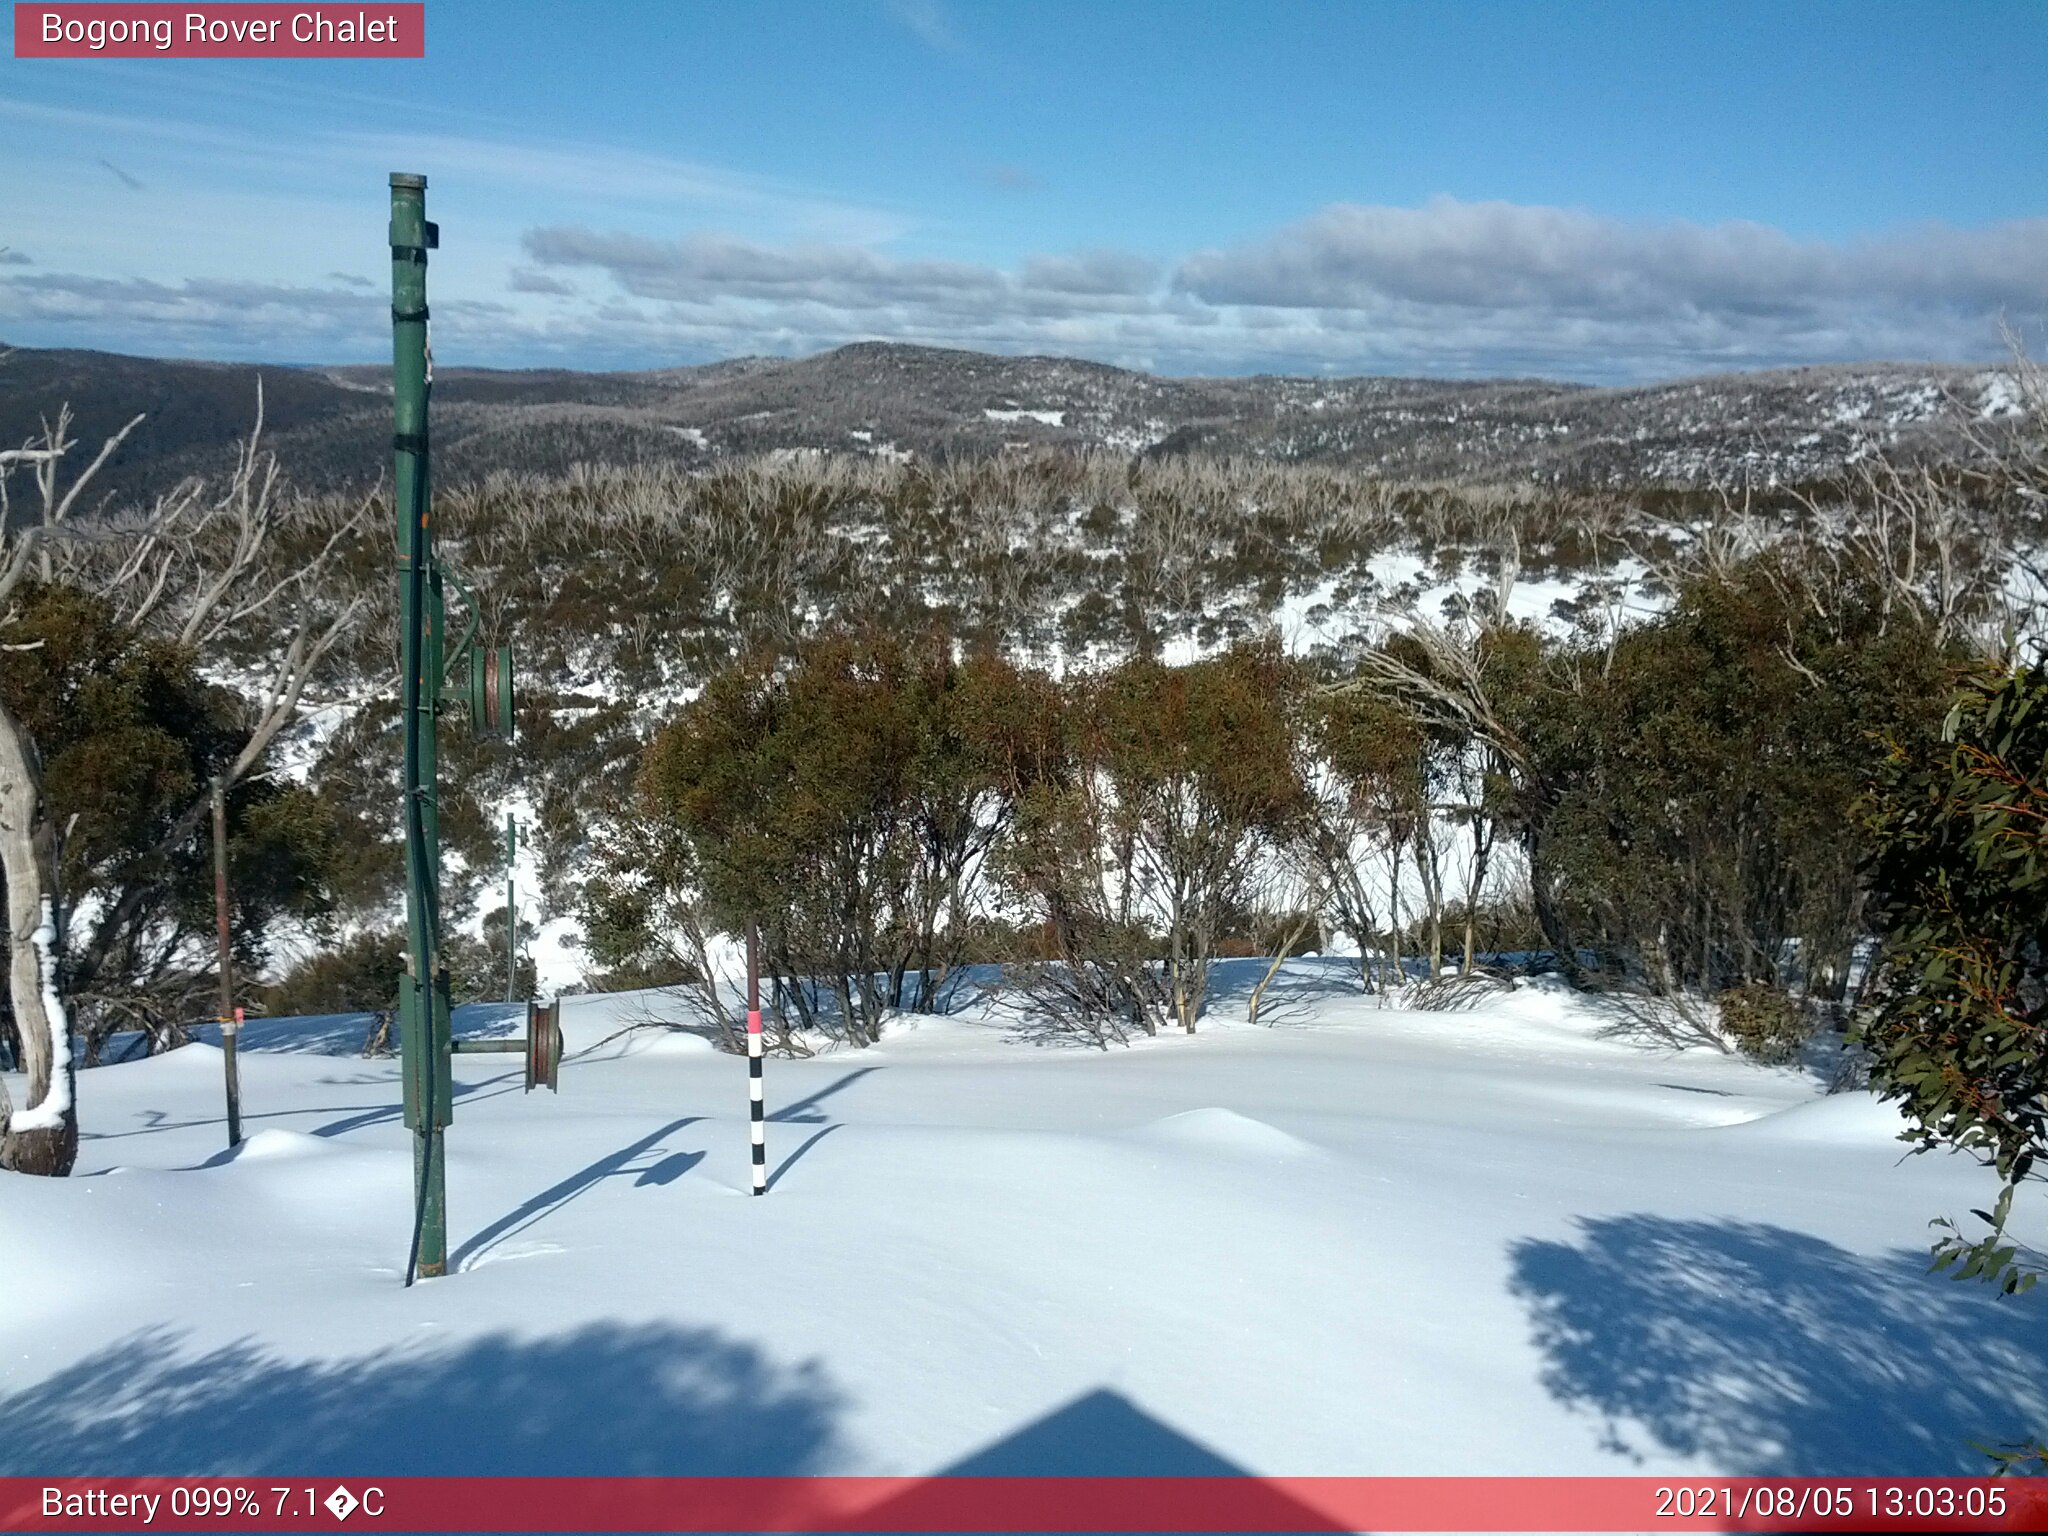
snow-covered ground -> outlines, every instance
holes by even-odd
[[[459,1056],[457,1119],[448,1137],[452,1276],[402,1290],[412,1171],[393,1061],[357,1057],[359,1021],[255,1024],[242,1060],[248,1143],[224,1154],[218,1052],[205,1044],[81,1077],[85,1141],[74,1179],[1,1178],[0,1473],[545,1473],[1022,1472],[1958,1474],[1985,1467],[1969,1444],[2048,1430],[2048,1333],[2040,1300],[1926,1275],[1927,1219],[1986,1203],[1987,1175],[1956,1157],[1901,1158],[1896,1114],[1865,1095],[1822,1096],[1809,1075],[1603,1039],[1597,1006],[1537,982],[1462,1014],[1384,1009],[1348,990],[1339,962],[1292,963],[1261,1025],[1243,1021],[1254,962],[1231,962],[1203,1032],[1104,1050],[1030,1043],[989,1013],[893,1023],[882,1046],[768,1064],[770,1195],[749,1199],[744,1064],[686,1033],[612,1035],[659,1000],[571,997],[560,1096],[522,1094],[516,1056]],[[509,1029],[505,1010],[482,1007],[465,1029]]]

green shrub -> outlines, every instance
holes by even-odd
[[[310,1015],[386,1010],[395,1007],[400,976],[407,964],[402,933],[363,933],[334,950],[316,954],[293,968],[282,981],[268,989],[265,1001],[269,1013],[275,1016]]]
[[[1905,1137],[1919,1149],[1955,1146],[1994,1165],[2005,1187],[1987,1219],[1990,1234],[1973,1244],[1943,1220],[1950,1235],[1935,1248],[1937,1267],[1991,1280],[2009,1293],[2032,1286],[2042,1255],[2030,1252],[2025,1263],[2005,1230],[2013,1195],[2048,1147],[2048,1059],[2041,1046],[2048,1015],[2048,946],[2042,917],[2048,899],[2048,665],[1981,677],[1961,691],[1936,743],[1898,744],[1878,777],[1869,808],[1878,851],[1872,874],[1876,913],[1885,933],[1874,1008],[1859,1030],[1883,1098],[1899,1100],[1913,1123]]]
[[[1724,990],[1718,997],[1722,1030],[1746,1056],[1765,1064],[1782,1065],[1796,1061],[1813,1028],[1799,1002],[1782,989],[1761,983],[1749,983]]]

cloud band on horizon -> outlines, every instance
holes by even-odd
[[[2019,219],[1970,229],[1932,223],[1845,241],[1802,240],[1760,223],[1634,222],[1558,207],[1436,197],[1416,208],[1334,203],[1259,240],[1191,252],[1170,265],[1113,248],[1028,255],[1010,267],[891,253],[863,243],[770,243],[702,232],[671,240],[564,224],[529,227],[500,291],[449,293],[456,339],[497,349],[475,361],[656,362],[742,353],[809,351],[864,338],[1069,354],[1169,372],[1532,373],[1612,382],[1790,363],[1898,358],[1943,361],[1996,356],[2000,319],[2033,336],[2048,317],[2048,219]],[[0,281],[0,325],[25,315],[104,323],[192,346],[215,327],[227,351],[244,344],[226,303],[210,318],[205,288],[171,286],[41,272]],[[353,310],[314,291],[300,345],[340,342]]]

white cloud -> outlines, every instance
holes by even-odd
[[[529,230],[522,241],[528,258],[541,267],[587,267],[606,271],[624,291],[638,298],[697,306],[752,300],[842,316],[842,323],[862,327],[876,323],[877,312],[954,324],[1022,316],[1059,317],[1081,312],[1143,310],[1159,278],[1155,265],[1124,253],[1098,251],[1029,259],[1018,277],[984,264],[894,257],[857,245],[801,245],[774,247],[723,236],[699,234],[674,242],[621,233],[601,233],[570,225]]]
[[[1161,271],[1156,263],[1124,251],[1096,250],[1061,256],[1034,256],[1024,262],[1021,274],[1022,286],[1052,293],[1135,296],[1148,294],[1158,286]]]
[[[907,232],[912,221],[899,211],[833,196],[773,178],[733,171],[674,157],[570,141],[537,141],[452,134],[353,133],[333,135],[327,151],[349,162],[430,167],[433,186],[461,186],[465,195],[486,189],[534,211],[550,207],[616,204],[661,211],[663,218],[727,222],[737,217],[778,237],[868,243],[897,239]]]
[[[950,13],[940,0],[886,0],[886,9],[889,15],[933,51],[952,56],[964,55],[965,45]]]
[[[690,309],[673,317],[694,329],[721,313],[735,326],[735,350],[752,350],[746,335],[806,336],[821,343],[896,335],[1015,350],[1069,350],[1117,361],[1139,352],[1202,371],[1336,367],[1353,372],[1533,373],[1616,380],[1797,362],[1889,357],[1940,359],[1993,356],[2000,314],[2030,325],[2048,312],[2048,221],[2022,221],[1972,231],[1930,226],[1843,243],[1800,241],[1763,224],[1631,224],[1567,209],[1438,199],[1416,210],[1335,205],[1262,241],[1189,255],[1162,285],[1160,269],[1140,256],[1114,250],[1026,257],[1012,273],[993,266],[901,258],[853,245],[773,245],[703,234],[672,242],[563,225],[528,231],[523,245],[536,266],[597,268],[633,297]]]
[[[1568,209],[1441,199],[1410,209],[1334,205],[1258,241],[1192,253],[1170,268],[1117,249],[1027,254],[1008,266],[900,253],[872,239],[694,233],[674,239],[558,221],[435,269],[436,339],[481,364],[651,365],[749,353],[806,352],[860,339],[889,339],[1017,352],[1063,353],[1176,372],[1272,371],[1434,374],[1534,374],[1613,382],[1790,363],[1887,357],[1936,360],[1996,357],[2001,315],[2029,332],[2048,319],[2048,219],[1963,229],[1932,225],[1837,242],[1801,240],[1761,224],[1628,223]],[[324,288],[196,276],[182,283],[105,278],[19,267],[0,277],[0,332],[33,345],[53,337],[131,350],[300,359],[376,356],[384,344],[382,299],[340,273]],[[617,165],[617,190],[697,183],[672,161]],[[740,206],[755,192],[732,182],[728,212],[756,230],[780,218]],[[538,152],[557,171],[582,154],[561,147]]]
[[[1042,189],[1043,183],[1040,177],[1028,167],[1011,163],[997,163],[970,171],[971,179],[992,190],[1011,193],[1032,193]]]
[[[282,361],[321,361],[320,347],[358,353],[363,337],[375,337],[388,321],[388,299],[356,287],[319,287],[218,279],[189,279],[176,283],[41,272],[0,280],[0,324],[83,327],[135,338],[130,349],[196,355],[252,356]],[[435,323],[456,330],[502,319],[512,312],[502,303],[453,297],[434,302]]]
[[[1933,225],[1847,242],[1800,241],[1762,224],[1628,223],[1568,209],[1438,198],[1417,209],[1335,204],[1257,244],[1192,254],[1175,274],[1176,288],[1210,305],[1334,312],[1399,327],[1433,313],[1459,330],[1536,348],[1579,331],[1632,352],[1705,347],[1766,358],[1893,341],[1948,351],[1986,334],[2000,309],[2036,314],[2048,309],[2048,219],[2020,220],[1968,231]]]
[[[508,286],[512,292],[564,297],[575,296],[576,290],[573,285],[560,278],[528,268],[515,268],[508,278]]]

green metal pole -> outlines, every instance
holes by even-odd
[[[415,1133],[416,1223],[405,1283],[446,1273],[445,1160],[441,1141],[452,1101],[446,980],[440,953],[437,828],[435,803],[436,721],[441,674],[441,583],[435,570],[429,482],[428,399],[430,372],[426,278],[427,253],[438,233],[424,218],[426,177],[396,173],[389,178],[394,352],[394,494],[401,619],[401,710],[404,741],[404,821],[407,849],[408,966],[400,981],[400,1020],[406,1120]]]

